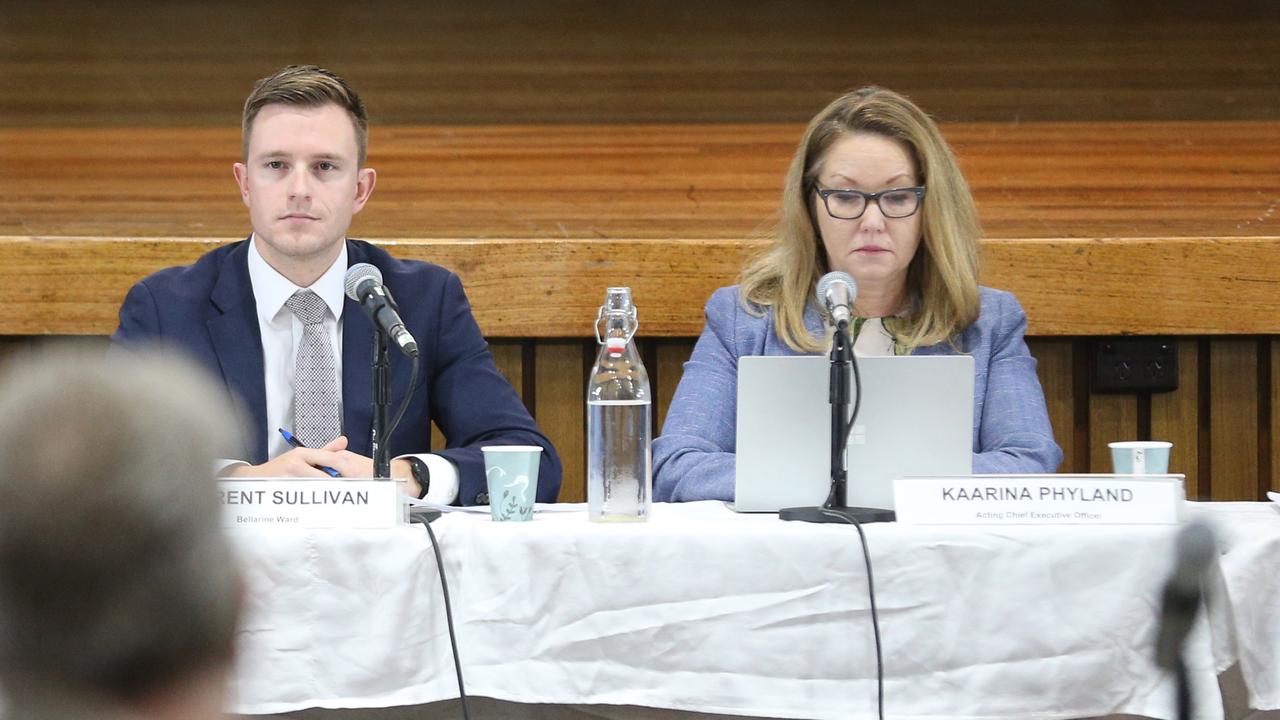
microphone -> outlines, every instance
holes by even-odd
[[[857,286],[854,280],[848,273],[837,271],[832,271],[821,277],[817,284],[815,293],[821,306],[825,308],[832,317],[837,326],[848,323],[852,316],[852,310],[857,292]]]
[[[1197,521],[1189,524],[1180,531],[1175,542],[1175,565],[1163,591],[1161,612],[1156,647],[1156,662],[1158,666],[1174,670],[1181,664],[1182,647],[1194,621],[1202,600],[1202,581],[1218,554],[1214,534],[1208,525]]]
[[[348,268],[345,277],[345,291],[347,296],[358,303],[375,324],[387,335],[406,356],[413,358],[419,355],[418,345],[403,323],[389,293],[382,283],[382,274],[378,268],[368,263],[358,263]]]

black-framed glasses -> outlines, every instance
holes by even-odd
[[[850,220],[859,218],[863,215],[869,203],[875,202],[884,216],[895,219],[909,217],[918,211],[926,190],[926,186],[895,188],[869,193],[851,189],[834,189],[820,188],[815,185],[814,189],[822,199],[828,213],[833,218]]]

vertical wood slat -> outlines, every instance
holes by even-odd
[[[1168,441],[1173,444],[1169,465],[1170,472],[1186,474],[1186,490],[1188,499],[1198,499],[1198,480],[1201,471],[1198,451],[1200,426],[1199,407],[1199,357],[1198,344],[1192,337],[1178,341],[1178,388],[1174,392],[1153,394],[1151,398],[1151,439]]]
[[[536,348],[535,397],[538,424],[558,451],[563,467],[563,477],[559,498],[559,502],[586,502],[585,475],[585,400],[586,378],[585,358],[589,349],[584,341],[539,340]]]
[[[1090,446],[1090,473],[1108,473],[1113,471],[1109,444],[1114,441],[1134,440],[1139,437],[1138,416],[1138,400],[1135,395],[1125,394],[1091,394],[1089,402]]]
[[[690,357],[695,341],[691,340],[674,340],[661,342],[657,347],[657,372],[658,386],[651,389],[657,402],[656,410],[659,432],[660,432],[675,392],[683,373],[683,365]]]
[[[1266,500],[1268,491],[1272,488],[1275,469],[1272,460],[1274,449],[1274,437],[1271,431],[1275,409],[1272,399],[1274,384],[1272,369],[1272,340],[1258,337],[1255,341],[1257,357],[1258,377],[1257,394],[1259,405],[1256,428],[1257,432],[1259,469],[1255,486],[1255,499]]]
[[[1258,429],[1257,422],[1259,415],[1257,342],[1249,339],[1215,339],[1210,342],[1210,363],[1209,374],[1211,499],[1217,501],[1257,500],[1259,464]]]
[[[1212,463],[1213,455],[1211,451],[1212,420],[1210,370],[1211,360],[1209,339],[1203,337],[1197,341],[1198,389],[1199,402],[1198,415],[1200,422],[1200,430],[1198,441],[1199,474],[1195,498],[1208,501],[1211,497],[1211,487],[1213,470]]]
[[[1280,339],[1271,339],[1270,344],[1270,425],[1269,429],[1270,437],[1270,490],[1280,493]]]
[[[1069,340],[1032,338],[1028,340],[1029,349],[1037,361],[1037,372],[1044,394],[1055,439],[1064,452],[1064,460],[1059,472],[1083,472],[1084,469],[1074,467],[1074,423],[1073,342]]]
[[[1072,384],[1074,405],[1073,412],[1072,444],[1074,451],[1068,462],[1078,472],[1084,473],[1091,472],[1091,431],[1089,419],[1090,407],[1090,366],[1089,359],[1091,343],[1088,339],[1077,338],[1073,344]]]
[[[503,339],[490,341],[490,349],[499,372],[510,382],[517,394],[523,396],[523,384],[524,376],[523,372],[522,341],[514,339]]]
[[[659,407],[657,400],[657,393],[661,383],[661,375],[658,360],[658,349],[662,343],[662,338],[645,338],[636,340],[637,348],[649,382],[650,412],[650,427],[651,437],[657,437],[661,427],[661,418],[658,413]],[[599,350],[598,346],[594,351],[596,357],[598,357]],[[591,369],[594,369],[594,357]],[[590,370],[587,377],[590,378]]]

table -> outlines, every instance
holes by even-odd
[[[864,564],[855,529],[781,522],[773,515],[736,515],[719,503],[657,504],[647,524],[601,525],[587,522],[584,511],[538,514],[531,523],[493,523],[484,515],[449,514],[433,525],[441,543],[469,694],[522,703],[622,705],[781,718],[872,718],[875,714],[875,663]],[[1151,662],[1161,587],[1171,565],[1173,526],[919,526],[867,525],[884,649],[886,715],[897,718],[1072,718],[1121,713],[1173,717],[1173,683]],[[274,713],[310,707],[344,708],[423,704],[457,696],[437,571],[424,528],[412,526],[385,531],[234,530],[231,534],[245,561],[250,596],[235,681],[239,713]],[[1255,708],[1280,709],[1280,604],[1280,510],[1271,503],[1193,505],[1221,529],[1225,554],[1212,584],[1220,601],[1188,638],[1188,660],[1202,718],[1223,716],[1216,675],[1238,660]]]
[[[1220,559],[1221,583],[1216,589],[1225,601],[1218,604],[1219,614],[1213,622],[1216,658],[1220,669],[1233,661],[1239,661],[1247,687],[1250,707],[1269,710],[1280,709],[1280,505],[1273,503],[1208,503],[1198,507],[1213,523],[1225,551]]]

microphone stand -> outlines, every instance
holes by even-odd
[[[1180,720],[1191,720],[1192,695],[1188,671],[1184,654],[1187,634],[1199,610],[1200,597],[1191,602],[1177,596],[1170,588],[1166,587],[1164,601],[1156,644],[1156,665],[1172,673],[1175,685],[1176,709],[1175,719]],[[1171,622],[1171,617],[1183,618],[1182,622]]]
[[[388,413],[390,396],[389,347],[388,338],[379,323],[373,322],[374,327],[373,340],[372,381],[373,412],[371,441],[371,453],[373,461],[375,478],[390,478],[389,437],[386,436],[388,424]]]
[[[1173,670],[1176,683],[1176,703],[1178,720],[1191,720],[1191,692],[1188,671],[1184,660],[1180,651]]]
[[[850,403],[849,370],[853,368],[853,375],[857,378],[856,362],[849,337],[847,320],[839,320],[836,325],[830,357],[829,399],[831,406],[831,453],[830,466],[831,490],[823,506],[786,508],[780,511],[779,516],[782,520],[824,523],[838,523],[855,524],[895,521],[893,510],[847,506],[847,472],[845,466],[845,453],[850,427],[856,416],[850,417],[848,407]],[[860,379],[856,391],[861,394]]]
[[[1190,599],[1181,596],[1175,591],[1172,579],[1165,589],[1156,643],[1156,665],[1171,672],[1175,683],[1177,720],[1187,720],[1191,719],[1192,692],[1185,657],[1186,638],[1198,614],[1201,597]]]
[[[1178,571],[1174,570],[1176,576],[1167,583],[1164,591],[1156,644],[1156,665],[1168,670],[1174,677],[1176,696],[1176,720],[1189,720],[1191,716],[1192,694],[1185,657],[1186,639],[1197,617],[1201,602],[1201,596],[1187,597],[1180,593],[1175,586]]]
[[[1208,610],[1209,597],[1205,589],[1206,575],[1215,562],[1218,554],[1212,529],[1199,521],[1194,521],[1182,529],[1177,537],[1175,566],[1163,588],[1155,649],[1155,664],[1172,673],[1176,688],[1176,719],[1185,720],[1192,717],[1193,694],[1185,654],[1188,636],[1196,623],[1202,605]]]

